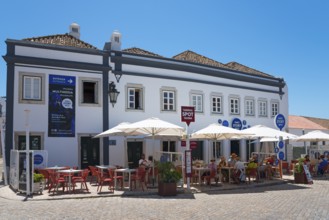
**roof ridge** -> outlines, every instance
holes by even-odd
[[[265,73],[256,69],[245,65],[235,61],[232,61],[227,63],[223,65],[228,66],[231,64],[236,64],[249,69],[249,70],[258,72],[267,76],[272,77],[273,77],[272,75]],[[233,67],[230,67],[233,69],[239,70],[237,69]],[[245,72],[246,71],[240,70],[239,71]]]
[[[67,46],[75,46],[73,45],[66,45],[65,42],[66,41],[61,41],[61,44],[57,44],[55,41],[55,43],[51,43],[43,41],[42,40],[46,39],[48,40],[55,39],[58,37],[68,37],[74,40],[75,40],[80,43],[86,45],[82,48],[95,49],[97,49],[98,48],[86,42],[71,35],[67,33],[63,34],[58,34],[42,36],[37,37],[25,38],[21,40],[34,42],[48,44],[52,44]]]
[[[137,50],[141,51],[145,54],[142,55],[150,55],[160,57],[165,57],[163,56],[150,51],[143,49],[142,49],[138,47],[131,47],[129,48],[123,49],[122,51],[124,52],[137,53],[136,49]]]

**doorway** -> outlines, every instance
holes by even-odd
[[[143,142],[141,141],[137,142],[127,142],[127,149],[128,167],[131,168],[137,168],[139,165],[139,158],[140,160],[142,153],[143,155]]]
[[[239,157],[241,156],[240,153],[240,141],[238,140],[232,140],[231,143],[231,154],[234,153],[238,155]]]
[[[89,167],[87,166],[91,166],[100,165],[100,139],[98,138],[93,138],[90,136],[80,137],[81,149],[81,169],[85,169]]]
[[[195,160],[204,160],[203,151],[203,141],[193,141],[196,142],[196,147],[194,148],[191,147],[192,152],[191,153],[192,159]]]

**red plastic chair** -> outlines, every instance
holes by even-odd
[[[83,189],[83,185],[87,191],[88,193],[89,191],[87,184],[87,178],[89,174],[89,169],[84,169],[81,176],[76,176],[72,177],[73,192],[75,192],[75,187],[77,183],[81,183],[81,188],[79,189]]]
[[[89,170],[90,170],[91,174],[90,184],[92,184],[93,180],[94,178],[96,183],[100,182],[98,180],[98,169],[94,166],[88,166]]]
[[[139,184],[142,188],[143,192],[144,190],[144,184],[147,190],[146,179],[145,181],[146,176],[146,172],[145,167],[138,167],[136,171],[136,173],[131,176],[131,185],[133,182],[136,190],[136,184],[137,186],[136,182],[139,182]],[[130,186],[131,188],[133,187],[131,186]]]
[[[109,177],[113,179],[115,181],[116,179],[117,183],[118,181],[121,187],[122,190],[123,188],[123,186],[124,178],[122,174],[121,175],[117,173],[117,174],[115,177],[114,169],[110,169],[108,170],[109,172]]]
[[[97,171],[98,180],[98,184],[97,191],[99,193],[101,192],[103,185],[109,184],[108,185],[109,187],[107,188],[111,191],[109,192],[114,192],[114,179],[110,177],[104,176],[103,176],[100,174],[102,173]]]
[[[60,186],[61,185],[63,189],[63,193],[65,191],[65,187],[67,187],[67,182],[64,177],[59,175],[58,173],[54,172],[49,172],[49,178],[51,183],[49,187],[48,193],[50,193],[53,188],[53,193],[55,193],[55,190],[58,191],[58,189]]]

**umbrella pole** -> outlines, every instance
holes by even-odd
[[[153,143],[153,156],[152,160],[153,158],[152,172],[152,185],[154,188],[155,182],[154,167],[155,166],[154,159],[154,145],[155,147],[154,140],[155,142],[154,137],[154,131],[152,135]]]

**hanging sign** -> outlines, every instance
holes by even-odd
[[[181,120],[182,122],[186,122],[186,123],[189,127],[190,122],[194,122],[195,120],[195,111],[193,106],[181,106]]]
[[[239,130],[241,130],[242,126],[242,121],[238,118],[234,118],[232,121],[232,128]]]

